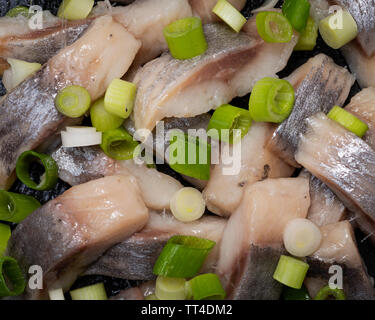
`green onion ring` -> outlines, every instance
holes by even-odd
[[[33,151],[26,151],[20,155],[17,161],[16,166],[16,173],[18,178],[28,187],[35,190],[49,190],[54,188],[57,182],[58,178],[58,168],[56,163],[52,157],[45,154],[38,153]],[[41,178],[40,184],[35,183],[30,177],[29,171],[31,163],[36,160],[40,160],[45,170],[44,174]]]
[[[263,40],[267,42],[274,43],[286,43],[292,40],[293,33],[293,29],[291,25],[287,19],[281,13],[277,12],[259,12],[256,17],[256,24],[258,33]]]
[[[60,91],[57,95],[55,99],[55,105],[58,111],[64,115],[71,118],[78,118],[82,116],[89,110],[91,103],[91,98],[89,92],[84,88],[80,86],[73,85],[65,88]]]
[[[188,282],[188,286],[191,288],[186,291],[191,294],[194,300],[222,300],[226,297],[226,293],[220,281],[219,277],[216,274],[210,273],[199,275],[195,277]]]
[[[332,289],[328,286],[326,286],[321,289],[320,290],[315,297],[314,300],[326,300],[329,296],[333,296],[336,300],[346,300],[346,297],[344,291],[340,289]]]
[[[282,12],[289,21],[294,29],[298,31],[298,32],[302,32],[305,28],[309,17],[310,9],[310,4],[308,0],[285,0],[282,7]]]
[[[27,18],[29,17],[29,8],[25,6],[16,6],[8,11],[6,15],[8,17],[16,17],[21,14],[23,16]]]
[[[16,260],[10,257],[0,257],[0,297],[12,296],[16,296],[22,294],[25,288],[26,282],[23,274]],[[11,289],[7,283],[11,282]]]
[[[134,151],[139,143],[133,140],[133,137],[123,128],[116,128],[118,129],[111,130],[103,133],[102,140],[102,144],[100,145],[105,154],[110,157],[116,160],[127,160],[132,159],[134,155]]]
[[[10,226],[2,223],[0,223],[0,256],[2,256],[6,250],[8,241],[11,235],[11,231]]]
[[[180,278],[190,278],[196,275],[201,268],[208,254],[214,246],[215,242],[210,240],[191,236],[175,236],[170,239],[164,247],[155,264],[153,270],[154,274],[165,277]]]

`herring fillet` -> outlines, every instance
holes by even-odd
[[[241,152],[239,156],[240,169],[238,174],[225,174],[224,170],[229,168],[234,165],[225,165],[221,159],[221,164],[216,164],[211,170],[211,174],[208,183],[203,192],[207,207],[210,211],[221,216],[229,217],[232,214],[241,202],[242,196],[246,187],[256,182],[270,178],[289,177],[293,174],[294,169],[282,161],[282,160],[266,149],[266,145],[275,128],[273,125],[265,123],[253,123],[253,124],[246,136],[241,141]],[[230,149],[234,149],[231,145]],[[233,154],[233,150],[229,153]]]
[[[308,117],[320,112],[327,113],[333,106],[337,105],[342,106],[349,94],[351,87],[354,82],[354,77],[350,74],[348,70],[335,64],[331,58],[323,54],[318,54],[296,70],[286,79],[292,84],[295,89],[295,102],[293,110],[291,114],[275,131],[268,145],[269,149],[289,164],[298,167],[298,165],[294,159],[294,154],[297,148],[300,134],[304,132],[306,127],[304,120]]]
[[[212,216],[205,216],[196,221],[188,223],[183,223],[174,218],[170,213],[159,213],[151,211],[149,221],[145,228],[131,237],[108,250],[103,256],[85,271],[84,275],[103,275],[125,279],[142,280],[152,280],[156,278],[152,271],[153,267],[165,244],[173,235],[190,235],[209,239],[217,243],[208,256],[202,268],[202,272],[214,272],[217,262],[221,239],[227,220]]]
[[[283,286],[272,277],[281,254],[286,253],[283,244],[283,231],[287,223],[294,218],[305,218],[310,204],[309,189],[309,181],[305,178],[280,178],[278,179],[269,179],[253,184],[246,188],[240,205],[229,219],[222,238],[218,266],[216,272],[220,277],[228,299],[261,300],[279,299]]]
[[[111,16],[103,16],[95,21],[81,38],[72,45],[62,50],[36,73],[28,78],[2,98],[0,104],[0,188],[6,188],[10,182],[9,178],[15,168],[15,164],[18,157],[22,152],[33,149],[55,133],[68,122],[73,121],[59,113],[55,107],[54,100],[59,91],[69,85],[79,85],[85,87],[90,94],[93,101],[104,93],[105,89],[114,78],[120,78],[127,70],[131,64],[141,44],[119,24],[113,21]],[[127,52],[126,58],[122,52]]]
[[[110,247],[142,229],[147,222],[149,216],[148,211],[142,199],[139,188],[134,177],[121,175],[104,178],[73,187],[60,196],[46,204],[34,212],[21,222],[13,232],[8,245],[7,254],[15,258],[26,276],[31,265],[38,265],[42,267],[43,273],[43,290],[36,290],[26,289],[26,297],[33,299],[45,299],[48,294],[48,290],[62,288],[67,291],[80,273]]]
[[[296,161],[307,169],[311,173],[322,181],[331,189],[350,211],[360,214],[364,214],[373,221],[375,221],[375,152],[367,143],[353,133],[347,130],[335,122],[328,119],[323,113],[319,113],[306,120],[307,126],[306,131],[301,137],[295,156]]]
[[[204,25],[204,29],[208,45],[207,51],[200,56],[187,60],[175,60],[168,52],[148,63],[138,71],[134,78],[134,82],[138,88],[134,109],[135,128],[152,130],[158,121],[168,117],[188,118],[204,113],[216,108],[238,96],[242,96],[250,92],[252,87],[257,80],[266,76],[275,77],[277,72],[284,68],[292,52],[298,36],[293,37],[292,41],[286,44],[277,44],[265,43],[256,32],[255,18],[251,17],[240,33],[235,33],[228,27],[220,23]]]

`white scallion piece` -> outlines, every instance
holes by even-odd
[[[293,220],[288,223],[284,230],[283,238],[285,247],[288,252],[294,256],[299,257],[304,257],[308,256],[312,254],[319,248],[321,241],[322,237],[320,229],[310,220],[301,218],[298,218]]]
[[[7,61],[11,67],[4,71],[3,78],[3,83],[8,92],[9,91],[16,87],[28,77],[33,74],[40,69],[42,65],[38,63],[31,63],[24,61],[16,59],[8,58]]]
[[[65,300],[64,294],[62,288],[58,288],[60,289],[49,290],[49,294],[50,300]]]
[[[82,147],[87,146],[100,145],[102,141],[102,132],[96,132],[96,129],[91,127],[67,127],[66,130],[61,132],[62,146],[65,147]]]
[[[199,190],[190,187],[186,187],[181,189],[175,193],[171,199],[170,203],[170,207],[172,212],[176,219],[183,222],[189,222],[197,220],[204,214],[205,210],[205,202],[203,198],[202,194]]]

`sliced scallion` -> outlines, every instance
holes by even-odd
[[[255,85],[252,91],[249,102],[249,108],[250,114],[253,120],[261,122],[270,122],[279,123],[285,120],[291,113],[294,105],[295,95],[293,86],[288,81],[284,80],[266,77],[258,81]]]
[[[82,147],[89,146],[98,145],[102,143],[102,132],[96,132],[96,128],[92,127],[66,127],[66,131],[61,131],[61,135],[62,145],[64,147],[70,148],[75,147]]]
[[[175,171],[181,174],[201,180],[209,180],[210,174],[211,150],[211,146],[200,138],[187,135],[182,133],[175,135],[170,145],[169,152],[169,166]]]
[[[228,104],[225,104],[216,109],[210,120],[208,126],[207,131],[213,129],[217,130],[220,140],[231,143],[235,142],[233,130],[237,129],[241,130],[241,138],[246,135],[250,127],[251,127],[252,121],[250,114],[247,110],[241,109]],[[229,130],[229,134],[225,135],[221,134],[224,132],[221,130]]]
[[[156,281],[155,294],[158,299],[163,300],[185,300],[186,296],[186,283],[185,279],[181,278],[174,278],[158,276]]]
[[[27,17],[29,16],[29,8],[25,6],[16,6],[8,11],[6,15],[8,17],[16,17],[21,14],[22,16]]]
[[[212,11],[235,31],[238,33],[247,21],[245,17],[230,3],[226,0],[218,0],[218,1]]]
[[[119,160],[128,160],[134,158],[134,152],[137,146],[138,146],[138,142],[134,140],[132,136],[123,128],[118,128],[113,130],[107,131],[103,133],[103,137],[101,147],[105,154],[114,159]]]
[[[14,258],[8,257],[0,257],[0,297],[15,296],[22,294],[25,288],[26,282],[23,274],[17,262]]]
[[[11,231],[10,226],[2,223],[0,223],[0,256],[2,256],[6,250],[8,241],[11,235]],[[0,219],[1,221],[1,217]]]
[[[57,95],[55,101],[55,105],[59,112],[70,118],[78,118],[82,116],[89,110],[91,103],[91,98],[89,93],[84,87],[78,86],[72,85],[74,86],[69,86],[60,91]]]
[[[198,17],[190,17],[175,21],[164,28],[163,32],[171,54],[175,59],[184,60],[193,58],[202,54],[207,50],[207,44],[203,30],[201,18],[200,20]]]
[[[344,9],[342,9],[321,20],[319,23],[319,30],[321,35],[323,39],[327,45],[334,49],[338,49],[351,41],[357,37],[358,33],[358,28],[356,23],[354,19],[348,11]]]
[[[104,98],[97,100],[91,107],[90,112],[91,120],[93,127],[95,127],[98,131],[103,132],[119,128],[123,123],[124,119],[115,115],[112,114],[106,111],[104,104]]]
[[[28,187],[35,190],[49,190],[54,188],[57,182],[58,178],[58,168],[56,163],[52,157],[48,155],[31,151],[26,151],[20,155],[17,161],[16,166],[16,174],[19,179]],[[30,164],[35,161],[40,161],[43,166],[45,171],[41,178],[41,182],[37,183],[32,180],[29,172],[30,168]]]
[[[36,72],[41,69],[42,65],[38,63],[32,63],[21,60],[10,58],[8,58],[7,61],[11,67],[4,71],[3,77],[3,81],[5,88],[9,91],[16,87],[21,83],[27,78]]]
[[[201,268],[208,254],[214,246],[215,242],[210,240],[191,236],[175,236],[170,239],[164,247],[155,264],[153,270],[154,274],[166,277],[185,278],[190,278],[196,275]]]
[[[316,45],[316,41],[318,36],[318,25],[314,19],[310,17],[309,16],[305,29],[301,33],[299,37],[298,41],[295,47],[294,48],[295,51],[309,51],[313,50]]]
[[[108,300],[104,285],[103,283],[98,283],[93,285],[92,285],[70,291],[70,293],[72,300]]]
[[[301,288],[307,272],[309,267],[309,265],[302,261],[295,258],[289,256],[281,255],[281,256],[276,269],[274,273],[273,278],[279,282],[287,286],[295,289],[299,289]]]
[[[190,284],[192,296],[194,300],[220,300],[225,299],[226,293],[220,281],[219,277],[215,274],[211,273],[199,275],[189,281],[189,286]]]
[[[338,106],[334,106],[328,114],[328,118],[335,121],[348,130],[352,132],[361,138],[364,136],[368,129],[368,125],[364,122],[349,112],[342,108]]]
[[[136,92],[136,87],[133,83],[129,82],[119,79],[114,79],[109,86],[106,91],[104,99],[104,103],[106,111],[121,118],[125,119],[129,117],[133,109]]]
[[[189,222],[197,220],[204,214],[205,210],[205,202],[202,194],[199,190],[190,187],[186,187],[181,189],[174,194],[170,201],[170,208],[173,214],[177,220],[184,222]]]
[[[315,297],[314,300],[325,300],[329,297],[333,297],[337,300],[346,300],[346,297],[344,291],[341,289],[332,289],[328,286],[326,286],[321,289],[320,290]]]
[[[27,195],[20,194],[9,192],[0,189],[0,220],[5,221],[16,223],[20,222],[24,219],[31,213],[40,207],[41,205],[35,198]]]
[[[61,18],[71,20],[79,20],[87,18],[87,17],[90,13],[94,5],[94,0],[63,0],[63,1],[59,8],[57,15]]]
[[[259,12],[256,17],[256,22],[257,30],[260,36],[264,41],[272,43],[286,43],[291,41],[293,34],[293,29],[287,18],[278,12]]]
[[[57,289],[49,290],[49,294],[50,300],[65,300],[64,293],[63,294],[63,290],[64,289],[61,288]]]
[[[298,31],[298,32],[302,32],[305,28],[309,17],[310,9],[310,4],[308,0],[285,0],[282,7],[282,11],[284,15],[289,21],[294,29]]]

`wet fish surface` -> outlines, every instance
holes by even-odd
[[[42,267],[43,273],[43,290],[27,290],[26,294],[28,299],[44,299],[48,295],[48,290],[62,288],[67,291],[80,273],[110,247],[142,229],[147,222],[149,215],[134,177],[124,175],[107,177],[71,188],[62,195],[46,204],[31,214],[17,226],[9,241],[7,254],[17,259],[26,276],[31,265],[38,265]]]
[[[170,117],[187,118],[202,114],[214,109],[238,96],[243,96],[251,91],[252,87],[257,80],[266,76],[276,77],[276,73],[284,68],[291,54],[298,37],[293,37],[292,41],[286,44],[275,44],[265,43],[259,36],[256,30],[255,18],[251,18],[240,33],[236,34],[228,27],[220,23],[214,24],[205,24],[204,29],[208,45],[207,51],[200,56],[187,60],[175,60],[168,52],[148,63],[138,71],[134,78],[134,82],[138,88],[134,109],[134,120],[136,129],[147,129],[152,131],[158,121]]]
[[[276,130],[268,146],[275,154],[291,165],[298,166],[294,159],[294,154],[298,144],[300,134],[304,132],[306,128],[304,120],[318,112],[322,112],[327,113],[333,106],[337,105],[342,106],[349,94],[350,89],[354,82],[354,78],[346,69],[335,64],[331,58],[323,54],[319,54],[312,58],[286,78],[295,88],[295,101],[294,108],[291,114]]]
[[[322,237],[322,242],[319,249],[311,256],[307,258],[307,262],[310,266],[306,278],[305,283],[311,296],[314,297],[323,286],[327,286],[329,280],[332,275],[329,271],[330,267],[334,265],[342,268],[343,282],[343,289],[348,300],[375,300],[375,293],[373,283],[368,274],[366,268],[358,251],[352,228],[348,220],[336,223],[326,225],[321,227]]]
[[[199,220],[194,222],[186,223],[179,222],[170,213],[162,213],[150,212],[150,218],[148,223],[142,231],[135,234],[127,240],[120,243],[110,249],[84,273],[87,275],[105,275],[117,278],[139,280],[152,280],[156,278],[152,271],[153,267],[165,244],[173,235],[191,235],[212,240],[217,243],[207,258],[202,270],[205,272],[212,272],[216,267],[221,238],[226,224],[226,220],[221,218],[210,216],[205,216]]]
[[[240,205],[228,221],[221,243],[219,260],[217,272],[227,293],[227,299],[252,300],[262,300],[279,299],[283,286],[272,277],[281,254],[286,253],[283,244],[283,232],[287,223],[294,218],[305,218],[310,205],[309,188],[309,181],[305,178],[281,178],[279,179],[268,179],[254,184],[247,187]]]
[[[314,116],[307,119],[307,130],[301,137],[295,158],[297,162],[322,181],[333,191],[349,210],[355,213],[364,214],[373,221],[375,221],[375,152],[366,142],[341,126],[337,123],[329,119],[322,113],[319,113]]]
[[[112,297],[108,300],[144,300],[144,297],[142,291],[138,287],[134,287],[129,289],[123,290],[115,296]]]
[[[23,152],[37,147],[48,138],[55,134],[66,125],[80,120],[72,120],[59,113],[55,107],[54,100],[59,91],[69,85],[80,85],[86,88],[91,96],[92,100],[96,100],[104,93],[105,89],[114,78],[119,78],[126,72],[133,60],[140,46],[139,42],[119,24],[113,21],[112,17],[104,16],[97,19],[84,35],[72,45],[61,51],[36,73],[28,78],[2,98],[0,102],[0,187],[3,188],[10,184],[9,178],[15,168],[16,159]],[[102,60],[100,66],[95,62],[100,58]],[[128,52],[125,58],[123,51]],[[88,49],[82,51],[82,47]]]

